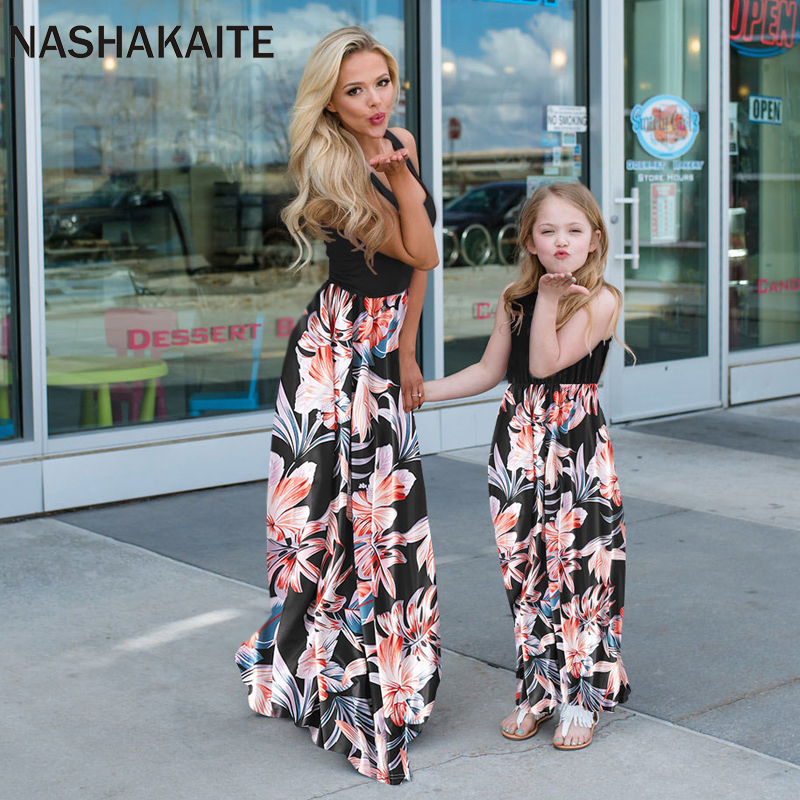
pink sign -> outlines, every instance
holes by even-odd
[[[777,281],[769,281],[766,279],[759,279],[757,282],[757,293],[762,294],[776,292],[800,292],[800,278]]]
[[[288,338],[293,330],[295,322],[294,318],[278,318],[276,321],[276,335],[280,338]]]
[[[479,302],[474,305],[473,317],[480,320],[490,319],[492,316],[492,307],[490,302]]]
[[[243,341],[256,338],[256,330],[261,327],[261,323],[248,323],[238,325],[206,327],[187,329],[149,331],[138,329],[128,329],[128,348],[132,350],[141,350],[149,348],[162,349],[212,343],[222,343],[236,341]]]

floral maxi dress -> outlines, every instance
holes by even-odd
[[[241,646],[236,656],[252,710],[268,717],[290,717],[297,726],[308,727],[315,745],[345,754],[360,774],[395,785],[410,777],[406,748],[430,715],[440,677],[439,620],[435,574],[418,442],[412,415],[401,408],[398,344],[412,271],[408,265],[377,253],[373,273],[349,242],[331,230],[329,277],[299,320],[290,339],[279,388],[271,448],[267,509],[267,560],[272,609],[267,623]],[[392,193],[373,175],[375,187],[396,206]],[[434,204],[426,189],[426,208],[433,222]],[[397,150],[400,141],[387,134]]]
[[[513,334],[507,388],[498,413],[489,462],[490,505],[505,587],[514,618],[517,659],[517,706],[539,715],[559,706],[576,706],[588,712],[609,710],[626,701],[630,690],[620,653],[624,598],[625,558],[625,530],[619,486],[605,420],[598,403],[597,386],[610,341],[602,342],[582,360],[546,380],[532,377],[528,369],[530,330],[535,293],[519,300],[525,312],[520,330]]]

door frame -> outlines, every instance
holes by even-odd
[[[614,423],[723,406],[727,349],[723,346],[723,334],[727,324],[727,279],[723,282],[723,270],[727,272],[727,258],[723,246],[727,232],[727,221],[724,207],[727,148],[727,113],[723,115],[726,73],[723,69],[722,26],[728,0],[709,0],[707,12],[708,148],[706,163],[708,181],[707,290],[708,354],[702,357],[625,367],[624,350],[615,342],[609,353],[604,392],[607,415]],[[593,190],[601,201],[609,232],[608,280],[625,294],[625,262],[615,258],[627,252],[626,237],[630,227],[630,210],[615,201],[625,196],[625,79],[624,62],[625,0],[609,0],[593,8],[595,18],[589,28],[596,33],[589,45],[594,52],[592,75],[597,75],[591,95],[593,138],[600,137],[591,171]],[[624,307],[617,330],[620,336],[624,330]]]

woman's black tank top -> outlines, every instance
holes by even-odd
[[[401,261],[378,252],[374,255],[373,264],[374,274],[367,265],[363,251],[356,250],[351,242],[334,229],[326,229],[326,233],[332,237],[331,241],[326,242],[326,250],[329,261],[329,281],[357,294],[370,297],[381,297],[401,293],[408,288],[413,272],[413,268]],[[432,225],[435,223],[436,215],[433,199],[421,179],[410,158],[406,163],[412,174],[422,186],[426,194],[424,205]],[[395,208],[399,207],[394,195],[373,172],[371,178],[374,186]],[[396,136],[387,130],[384,136],[392,143],[394,150],[402,149],[404,145]]]

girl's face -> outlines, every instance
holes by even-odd
[[[588,219],[582,210],[562,198],[551,195],[541,205],[534,224],[531,239],[525,244],[528,251],[537,256],[544,269],[549,273],[573,273],[585,264],[589,254],[598,247],[601,234],[599,230],[593,230]]]
[[[381,53],[373,51],[362,51],[350,55],[343,59],[337,83],[327,109],[338,114],[341,121],[348,130],[356,136],[365,136],[378,139],[383,137],[387,127],[393,104],[394,90],[385,58]]]

